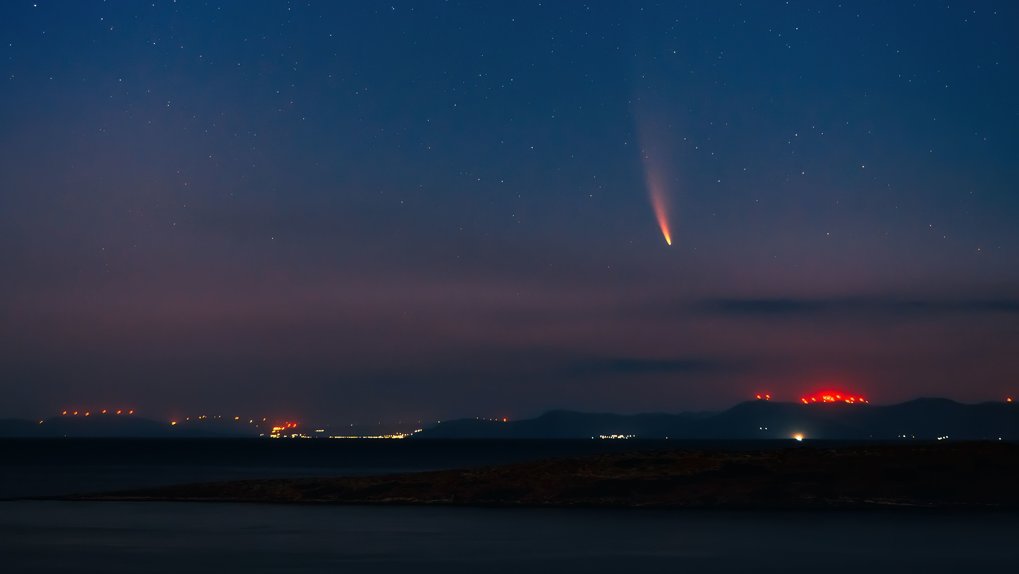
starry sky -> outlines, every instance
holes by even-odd
[[[66,405],[130,405],[153,417],[175,412],[271,413],[350,422],[460,416],[526,416],[557,408],[624,412],[717,409],[766,391],[785,401],[821,388],[847,388],[883,404],[926,395],[981,402],[1019,391],[1019,35],[1019,4],[1003,1],[434,2],[9,1],[0,11],[0,416],[47,415]],[[673,246],[666,245],[649,196],[651,187],[663,198]]]

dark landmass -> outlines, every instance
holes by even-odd
[[[799,434],[811,439],[859,441],[903,439],[932,440],[942,437],[958,440],[1019,440],[1019,403],[999,403],[964,404],[945,399],[931,398],[885,406],[837,403],[809,404],[756,401],[742,403],[722,412],[666,414],[660,413],[629,415],[552,411],[536,418],[506,422],[482,419],[462,419],[443,422],[412,435],[414,439],[590,439],[605,435],[627,435],[642,439],[707,440],[783,440]],[[90,417],[53,417],[42,421],[0,420],[0,437],[112,437],[135,438],[172,437],[255,437],[269,432],[265,428],[231,420],[206,420],[175,425],[132,416],[94,415]],[[388,432],[375,427],[325,427],[322,435],[376,435]]]
[[[623,507],[746,509],[851,509],[886,508],[987,509],[1019,510],[1019,445],[1006,443],[941,443],[932,444],[855,446],[832,448],[803,446],[779,450],[747,451],[665,450],[573,458],[470,469],[368,477],[261,480],[200,484],[75,497],[74,500],[263,502],[267,503],[388,504],[499,506]]]
[[[84,438],[197,438],[258,437],[258,430],[249,426],[216,421],[204,422],[199,424],[171,426],[167,423],[136,416],[95,414],[89,417],[79,416],[60,416],[48,418],[41,421],[30,421],[18,419],[0,419],[0,438],[56,438],[61,437]]]
[[[480,419],[463,419],[444,422],[419,433],[414,438],[510,438],[519,439],[542,438],[596,438],[600,435],[630,435],[645,439],[719,440],[786,439],[798,434],[815,439],[840,440],[888,440],[904,438],[934,440],[940,437],[963,440],[1019,440],[1019,405],[1012,403],[963,404],[946,399],[930,398],[886,406],[841,403],[809,404],[754,401],[743,403],[720,413],[655,414],[626,415],[553,411],[533,419],[506,422]]]

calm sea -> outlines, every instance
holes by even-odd
[[[181,439],[0,439],[0,499],[94,492],[196,482],[256,478],[381,474],[489,465],[557,457],[666,448],[693,448],[724,449],[789,447],[789,441],[714,441],[510,440],[357,440]]]
[[[631,573],[636,572],[903,572],[1013,572],[1018,559],[1019,519],[1010,515],[922,515],[894,513],[763,513],[436,508],[406,507],[340,507],[194,503],[118,503],[0,502],[0,568],[10,573],[289,573],[322,572],[384,574],[418,572],[524,573],[541,572]]]
[[[474,573],[571,572],[614,573],[657,572],[1013,572],[1019,560],[1019,516],[1008,514],[845,512],[758,513],[621,510],[328,506],[196,503],[104,503],[10,500],[0,503],[0,572],[23,573],[341,572],[346,573],[470,572]],[[226,478],[395,472],[662,446],[580,441],[568,442],[302,443],[232,441],[0,441],[0,486],[5,497],[67,493]]]

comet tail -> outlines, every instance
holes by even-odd
[[[655,187],[650,187],[650,196],[652,207],[654,211],[656,219],[666,243],[670,246],[672,245],[671,233],[668,220],[668,211],[664,195],[661,190]]]
[[[658,225],[665,240],[668,245],[672,246],[672,234],[669,221],[669,198],[667,194],[660,175],[662,170],[655,169],[649,157],[645,155],[645,162],[644,162],[646,182],[648,190],[650,202]]]

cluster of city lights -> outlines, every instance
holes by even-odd
[[[403,432],[374,435],[331,435],[327,438],[333,439],[356,440],[396,440],[405,439],[413,435],[422,431],[422,429],[417,429],[409,433],[401,433]],[[299,438],[311,438],[302,436]]]

